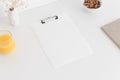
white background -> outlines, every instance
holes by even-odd
[[[24,46],[24,50],[21,46],[18,47],[24,51],[19,50],[21,51],[16,50],[12,55],[5,56],[1,56],[0,61],[0,79],[3,80],[120,80],[120,51],[106,35],[102,32],[100,28],[104,25],[119,18],[120,16],[120,9],[119,11],[120,4],[119,6],[120,1],[118,0],[102,0],[102,6],[100,10],[92,12],[87,12],[83,9],[82,4],[83,0],[60,0],[60,2],[56,2],[42,7],[29,10],[22,13],[20,13],[21,25],[15,28],[14,28],[13,32],[16,33],[15,35],[16,40],[20,42],[18,45]],[[71,16],[74,21],[78,26],[80,31],[88,41],[94,52],[94,54],[78,61],[66,65],[58,69],[54,69],[49,63],[46,57],[43,53],[41,49],[39,47],[29,27],[31,27],[29,25],[33,22],[39,20],[44,17],[48,15],[59,14],[57,13],[65,12],[65,11]]]

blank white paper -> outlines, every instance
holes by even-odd
[[[36,22],[32,25],[32,29],[35,33],[35,36],[36,34],[38,40],[39,40],[40,45],[47,57],[56,69],[57,68],[63,66],[65,64],[67,64],[76,60],[78,60],[87,56],[91,55],[92,53],[92,51],[86,40],[85,40],[79,31],[79,30],[68,15],[64,13],[65,14],[58,15],[59,19],[57,20],[48,22],[44,24],[40,24],[42,23],[40,21]]]

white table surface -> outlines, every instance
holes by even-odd
[[[102,9],[97,12],[91,13],[86,12],[82,9],[81,4],[82,0],[63,0],[59,1],[63,4],[62,8],[59,2],[58,2],[38,8],[29,10],[24,12],[20,14],[21,23],[20,26],[13,28],[15,29],[10,29],[14,34],[17,44],[16,51],[15,49],[14,53],[6,56],[0,55],[0,79],[3,80],[120,80],[120,50],[113,43],[101,30],[101,26],[115,20],[120,17],[120,9],[119,11],[120,4],[119,6],[120,1],[118,0],[106,0],[102,1]],[[88,41],[94,52],[94,54],[78,61],[66,65],[58,69],[55,69],[51,66],[49,61],[44,54],[40,48],[32,32],[29,27],[31,27],[29,25],[35,21],[39,20],[45,16],[48,15],[58,14],[64,11],[66,11],[72,18],[78,26],[81,32]]]

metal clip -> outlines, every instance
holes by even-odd
[[[41,23],[44,24],[47,22],[54,20],[57,20],[58,18],[58,16],[50,16],[52,17],[48,17],[46,18],[41,20]]]

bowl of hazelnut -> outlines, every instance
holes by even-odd
[[[91,11],[95,11],[100,9],[101,5],[101,0],[84,0],[84,3],[83,4],[86,10]]]

